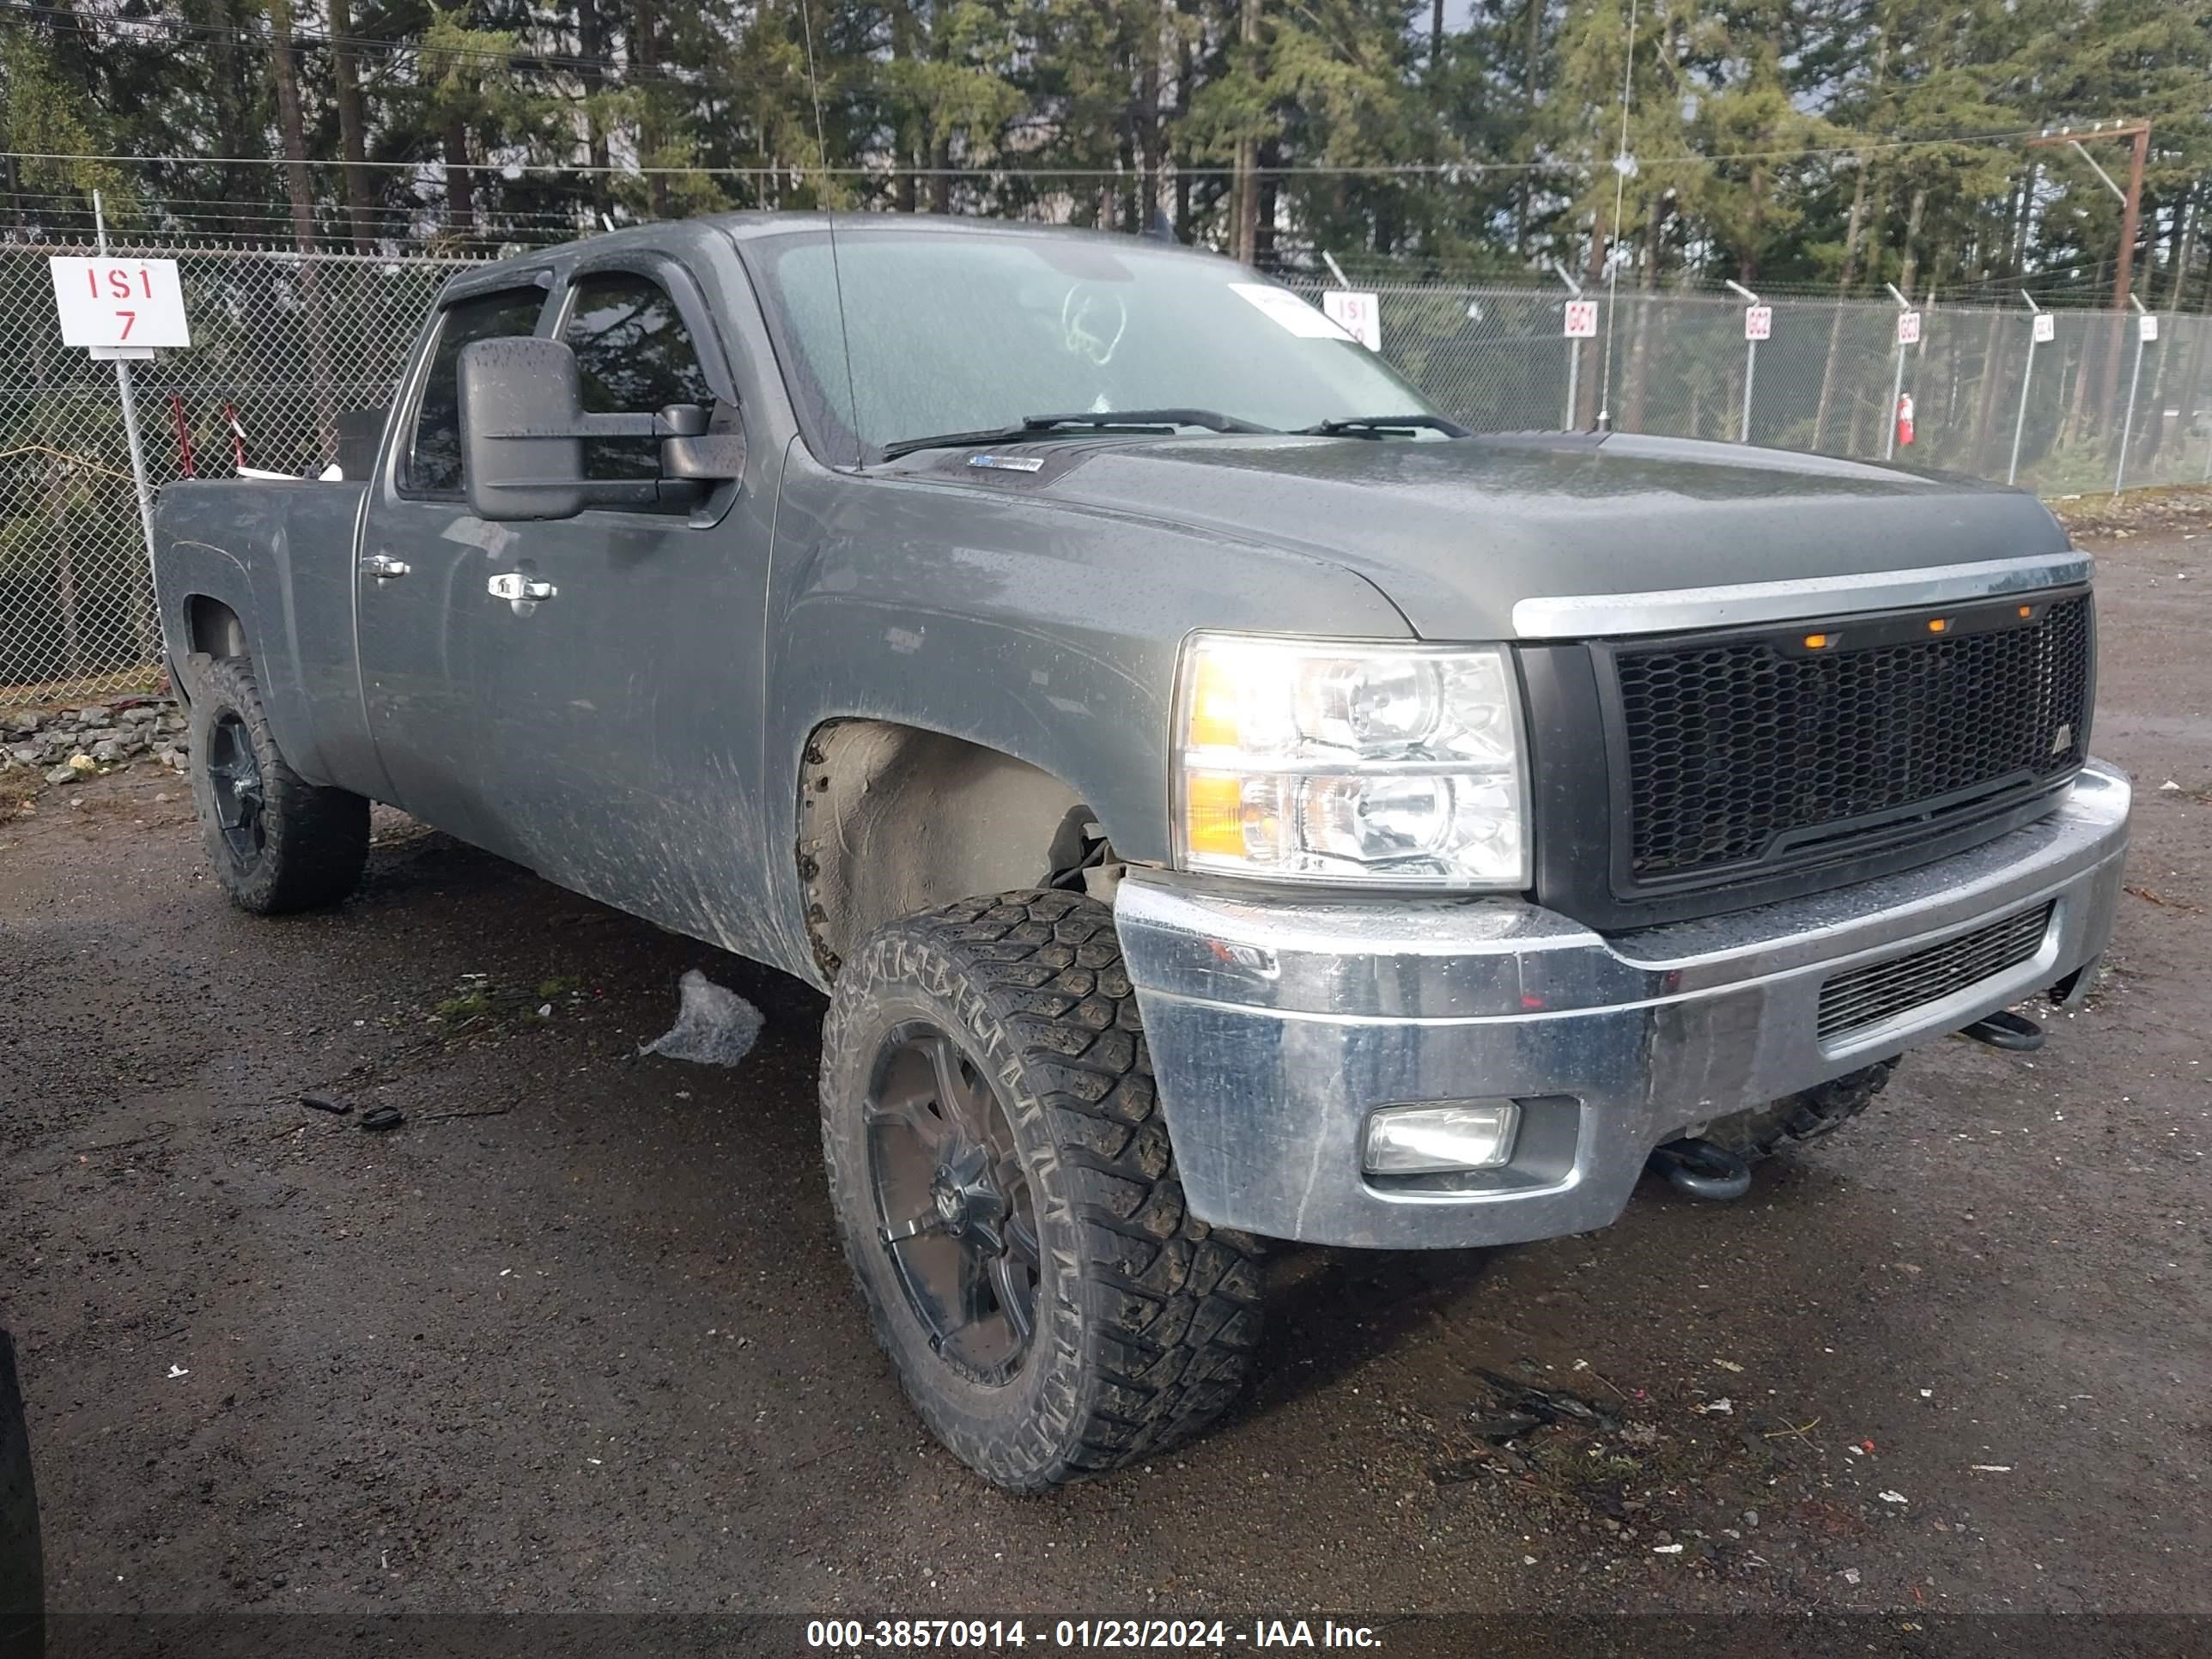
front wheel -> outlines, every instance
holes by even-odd
[[[358,794],[307,782],[289,765],[270,732],[249,659],[225,657],[210,662],[191,706],[191,777],[206,851],[222,886],[240,907],[259,915],[282,914],[337,903],[356,887],[367,860],[370,803]]]
[[[1152,1455],[1205,1428],[1231,1403],[1260,1337],[1261,1277],[1257,1242],[1191,1218],[1182,1199],[1110,912],[1093,900],[1063,892],[1032,891],[964,902],[886,926],[842,965],[825,1023],[821,1090],[825,1164],[844,1245],[879,1340],[927,1425],[961,1461],[1000,1486],[1033,1492]]]

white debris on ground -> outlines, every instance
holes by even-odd
[[[690,969],[679,980],[680,1007],[675,1025],[661,1036],[641,1047],[640,1053],[701,1064],[734,1066],[753,1048],[764,1022],[759,1011],[734,993],[711,981],[698,969]]]

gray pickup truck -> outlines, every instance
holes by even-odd
[[[167,651],[191,711],[195,794],[216,872],[240,904],[268,914],[340,901],[363,870],[369,801],[381,800],[605,903],[800,976],[829,992],[819,1091],[828,1191],[875,1330],[922,1417],[955,1453],[994,1482],[1030,1490],[1149,1455],[1218,1416],[1249,1368],[1261,1323],[1262,1239],[1386,1249],[1482,1247],[1602,1227],[1655,1159],[1683,1187],[1725,1197],[1777,1144],[1826,1133],[1866,1105],[1906,1048],[1961,1030],[2015,1048],[2041,1036],[2010,1004],[2081,998],[2112,925],[2129,822],[2129,782],[2087,757],[2095,665],[2091,564],[2033,497],[1951,477],[1740,447],[1605,434],[1469,435],[1299,297],[1224,259],[1146,240],[897,216],[742,216],[654,226],[520,257],[455,279],[437,301],[373,453],[348,457],[343,481],[180,483],[161,495],[157,587]]]

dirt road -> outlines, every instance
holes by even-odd
[[[1285,1252],[1258,1387],[1220,1432],[1151,1468],[1037,1500],[986,1491],[924,1437],[865,1334],[825,1213],[812,1097],[820,1000],[798,985],[566,895],[509,866],[384,816],[365,892],[336,914],[271,924],[233,911],[204,873],[182,783],[149,769],[48,793],[0,824],[0,1320],[18,1339],[43,1496],[50,1589],[58,1610],[752,1610],[936,1613],[1440,1609],[2212,1610],[2212,1298],[2208,1298],[2212,998],[2212,540],[2126,543],[2105,560],[2099,749],[2138,780],[2136,843],[2112,974],[2092,1004],[2027,1061],[1955,1041],[1911,1059],[1874,1113],[1825,1147],[1771,1168],[1743,1203],[1703,1208],[1651,1184],[1605,1233],[1493,1253],[1406,1257]],[[678,975],[697,965],[767,1012],[762,1046],[734,1072],[634,1057],[674,1014]],[[406,1127],[380,1136],[295,1103],[311,1088],[402,1110]],[[1512,1389],[1571,1392],[1579,1407],[1511,1432]]]

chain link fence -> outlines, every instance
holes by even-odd
[[[47,256],[93,253],[89,246],[0,246],[0,326],[15,343],[0,370],[0,707],[149,689],[161,660],[145,547],[114,365],[62,344]],[[318,471],[332,458],[337,411],[386,403],[435,291],[464,263],[445,260],[118,246],[112,253],[177,259],[194,346],[131,365],[149,486],[188,476],[229,477],[238,464],[293,474]]]
[[[1611,305],[1596,291],[1601,337],[1576,343],[1563,337],[1565,291],[1412,286],[1377,289],[1383,353],[1440,407],[1480,431],[1591,426],[1603,410],[1617,430],[1751,443],[1961,472],[2055,495],[2212,481],[2212,318],[2157,316],[2145,341],[2140,317],[2077,310],[2045,313],[2051,338],[2038,343],[2034,317],[2025,308],[1936,308],[1922,313],[1919,342],[1899,349],[1897,307],[1886,302],[1796,299],[1773,301],[1770,335],[1753,349],[1745,337],[1745,303],[1729,295],[1623,291]],[[1911,441],[1897,428],[1899,397],[1911,400]],[[1320,283],[1295,283],[1317,301]]]
[[[1563,290],[1411,284],[1377,288],[1383,353],[1443,410],[1480,430],[1589,427],[1604,413],[1618,430],[1761,444],[1946,469],[2058,495],[2212,480],[2212,318],[2162,316],[2146,341],[2138,318],[2079,311],[2050,313],[2046,342],[2025,309],[1939,308],[1923,313],[1919,342],[1899,349],[1896,308],[1887,304],[1792,299],[1774,303],[1770,337],[1751,349],[1741,301],[1723,295],[1632,291],[1599,303],[1599,337],[1565,339]],[[17,344],[0,374],[0,707],[147,688],[159,674],[159,653],[143,541],[113,367],[61,345],[46,256],[88,248],[0,247],[0,320]],[[386,403],[432,295],[464,261],[134,247],[179,262],[194,347],[133,366],[149,482],[230,474],[237,463],[293,474],[317,471],[332,458],[337,411]],[[1912,400],[1911,442],[1897,425],[1899,394]]]

